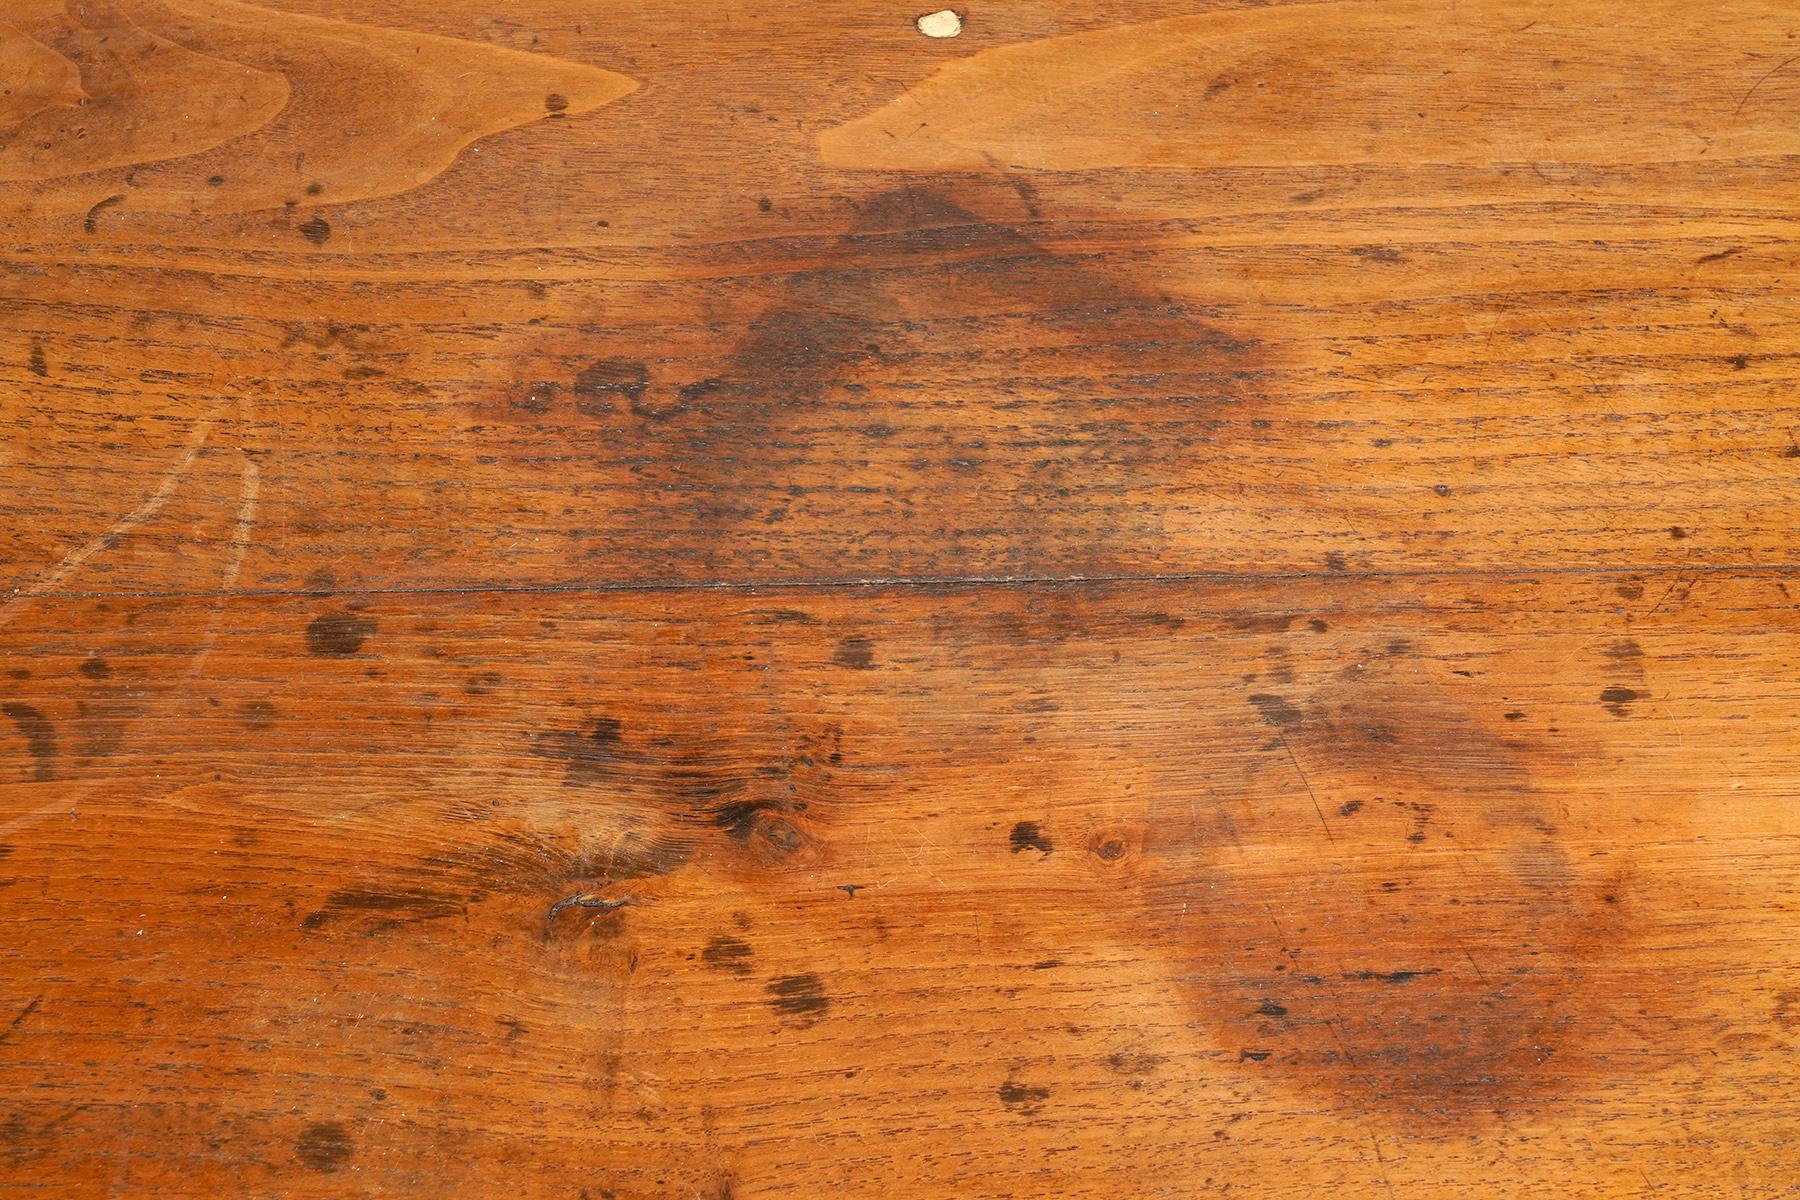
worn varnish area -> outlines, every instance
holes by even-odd
[[[0,654],[0,1196],[932,1197],[1781,1197],[1793,1194],[1800,993],[1794,904],[1800,812],[1793,163],[1800,25],[1776,3],[1129,2],[960,8],[955,39],[864,0],[740,5],[374,0],[29,0],[0,14]]]
[[[1743,1098],[1777,1086],[1792,1053],[1791,976],[1768,957],[1790,929],[1791,610],[1780,573],[1711,577],[1669,595],[1627,601],[1627,578],[872,591],[849,595],[370,598],[350,617],[331,596],[231,602],[215,641],[204,608],[96,600],[13,647],[8,711],[32,710],[0,744],[10,782],[6,894],[27,1012],[0,1050],[39,1086],[15,1097],[16,1171],[59,1169],[105,1147],[132,1158],[92,1177],[126,1189],[344,1177],[407,1193],[418,1179],[554,1195],[572,1172],[622,1196],[702,1188],[721,1170],[747,1195],[792,1179],[840,1190],[874,1169],[903,1191],[1080,1191],[1095,1160],[1049,1153],[1079,1129],[1107,1139],[1107,1177],[1135,1190],[1174,1170],[1217,1178],[1279,1160],[1299,1187],[1333,1169],[1425,1188],[1448,1170],[1552,1181],[1588,1153],[1591,1121],[1605,1121],[1612,1165],[1681,1152],[1707,1169],[1775,1172],[1782,1115]],[[177,681],[204,652],[205,683],[148,698],[108,756],[67,756],[46,780],[32,738],[73,741],[83,718],[70,690],[135,675]],[[1760,1151],[1646,1114],[1649,1095],[1766,1138]],[[971,1120],[1006,1132],[981,1154],[933,1156]],[[205,1053],[157,1049],[169,1027],[205,1037]],[[1601,693],[1627,677],[1640,697],[1622,718]],[[114,1063],[99,1084],[81,1063],[102,1052]],[[869,666],[841,661],[849,639],[867,646]]]
[[[899,570],[893,547],[915,548],[945,575],[1126,571],[1168,535],[1162,498],[1172,490],[1170,447],[1235,435],[1268,357],[1252,335],[1223,328],[1203,306],[1142,286],[1097,255],[1055,253],[1014,227],[962,207],[952,189],[921,183],[859,197],[850,203],[845,233],[821,248],[819,260],[768,280],[710,280],[635,298],[640,312],[698,305],[665,335],[587,324],[537,337],[521,350],[512,379],[474,399],[470,432],[498,453],[544,447],[548,430],[567,431],[561,454],[527,469],[580,473],[585,495],[626,497],[629,513],[607,513],[609,551],[671,579],[706,573],[749,575],[770,544],[813,555],[821,544],[837,547],[840,564],[881,576]],[[735,342],[721,355],[717,331],[730,329]]]
[[[507,113],[528,124],[481,138],[423,174],[409,139],[491,126],[382,110],[399,128],[358,171],[413,190],[360,202],[292,163],[324,163],[328,150],[301,145],[302,98],[258,131],[169,163],[172,208],[105,172],[60,176],[11,215],[24,269],[0,283],[11,323],[0,356],[23,404],[11,429],[18,506],[46,517],[0,528],[7,586],[40,589],[48,566],[110,537],[81,567],[86,590],[190,591],[236,556],[242,587],[392,588],[1459,569],[1727,566],[1790,561],[1794,526],[1792,245],[1782,160],[1725,153],[1726,129],[1778,120],[1791,77],[1763,36],[1781,14],[1756,6],[1708,27],[1746,66],[1685,54],[1680,68],[1727,88],[1753,65],[1771,74],[1743,112],[1666,105],[1721,145],[1689,162],[1315,160],[1169,170],[1016,170],[1001,157],[959,170],[820,161],[819,136],[892,100],[880,79],[934,79],[954,46],[976,71],[987,53],[1048,54],[1060,45],[1029,12],[1000,10],[941,43],[909,29],[865,46],[839,25],[778,8],[763,25],[699,16],[711,57],[571,16],[532,32],[456,12],[443,25],[532,57],[507,85],[579,58],[657,81],[607,102],[551,76]],[[337,97],[366,76],[349,48],[279,76]],[[237,556],[244,456],[259,465],[265,500]],[[854,48],[873,68],[820,97],[816,67]],[[1342,20],[1402,22],[1413,7],[1329,5]],[[1233,14],[1255,45],[1263,24],[1300,18],[1268,6]],[[378,138],[360,119],[328,153],[361,156]],[[258,54],[314,25],[280,21],[253,40]],[[1485,109],[1423,110],[1491,136]],[[692,156],[649,154],[674,129],[695,130]],[[1404,95],[1379,93],[1368,111],[1405,126]],[[433,41],[409,71],[469,57]],[[1502,75],[1530,91],[1535,59],[1512,57]],[[480,107],[515,95],[470,85],[456,103]],[[224,14],[188,40],[223,52]],[[240,186],[281,187],[264,199],[224,202]],[[117,523],[161,494],[157,509],[125,531]],[[442,529],[463,530],[471,552],[449,550]],[[1605,30],[1575,5],[1560,20]],[[728,153],[752,134],[767,155]],[[762,74],[723,70],[773,55]]]
[[[1645,885],[1630,847],[1569,846],[1567,824],[1584,819],[1566,793],[1575,771],[1617,782],[1616,768],[1472,700],[1471,689],[1419,662],[1408,638],[1363,646],[1355,660],[1315,687],[1304,680],[1247,698],[1272,737],[1253,784],[1283,797],[1282,808],[1221,806],[1187,873],[1159,883],[1184,906],[1176,927],[1189,985],[1251,1070],[1311,1095],[1328,1086],[1353,1110],[1401,1125],[1485,1126],[1682,1059],[1699,998],[1657,968],[1668,947],[1645,922]],[[1284,855],[1261,840],[1277,829],[1290,836],[1312,816],[1318,822],[1300,861],[1283,870]]]
[[[58,0],[23,0],[0,29],[7,61],[18,61],[27,73],[0,106],[0,182],[54,181],[57,185],[29,193],[28,208],[82,203],[88,233],[97,233],[100,220],[127,221],[142,211],[207,212],[276,209],[312,243],[327,241],[331,225],[317,207],[409,190],[441,173],[475,139],[536,120],[587,112],[633,91],[636,83],[621,74],[479,43],[326,19],[225,0],[103,0],[66,5]],[[381,105],[366,108],[362,98],[379,91]],[[93,179],[70,179],[108,171],[99,191]]]
[[[992,49],[956,62],[884,109],[823,135],[823,154],[840,165],[924,170],[979,169],[999,163],[1034,170],[1140,167],[1179,169],[1364,164],[1526,166],[1514,187],[1545,186],[1528,168],[1539,164],[1635,164],[1788,155],[1800,146],[1787,119],[1800,101],[1800,81],[1785,76],[1796,34],[1791,10],[1763,0],[1698,9],[1684,0],[1650,0],[1595,22],[1593,7],[1559,0],[1482,0],[1450,6],[1431,0],[1233,7]],[[1641,90],[1651,78],[1664,103],[1645,107]]]
[[[320,281],[229,283],[254,317],[194,312],[239,301],[185,294],[177,312],[145,290],[136,330],[99,338],[79,325],[104,319],[62,267],[34,302],[12,355],[21,393],[65,406],[54,423],[30,409],[19,420],[19,496],[59,520],[1,529],[11,587],[40,588],[47,566],[107,537],[117,543],[82,567],[91,590],[185,589],[233,556],[244,457],[259,463],[266,498],[240,559],[240,583],[253,588],[382,587],[1043,576],[1587,565],[1597,553],[1664,568],[1782,560],[1796,512],[1790,417],[1792,304],[1767,288],[1786,250],[1649,229],[1621,246],[1503,239],[1473,250],[1453,227],[1395,246],[1393,232],[1269,247],[1214,245],[1174,227],[1052,222],[1003,180],[930,177],[805,203],[808,234],[692,249],[678,241],[627,260],[645,279],[594,278],[381,284]],[[121,337],[144,356],[129,379],[107,374]],[[440,528],[464,529],[483,552],[453,553],[435,539]],[[106,459],[108,487],[77,470],[87,455]],[[117,522],[159,494],[158,510],[126,531]],[[153,282],[116,273],[128,294]]]

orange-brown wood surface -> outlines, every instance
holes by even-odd
[[[1800,288],[1800,12],[1784,0],[1367,0],[965,5],[958,33],[868,1],[12,0],[0,13],[0,1193],[57,1197],[701,1197],[1767,1198],[1800,1196]]]

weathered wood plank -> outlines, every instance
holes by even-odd
[[[387,588],[1546,567],[1790,564],[1795,524],[1793,181],[1788,158],[1727,153],[1740,133],[1789,137],[1793,73],[1774,73],[1742,113],[1643,97],[1646,117],[1682,123],[1682,161],[1536,159],[1422,162],[1396,152],[1349,164],[1183,159],[1182,169],[873,171],[820,162],[817,137],[960,55],[1017,76],[1042,54],[1105,66],[1050,39],[1074,18],[996,9],[942,43],[855,5],[742,13],[647,6],[602,23],[547,9],[533,29],[543,63],[610,62],[648,89],[483,140],[442,176],[399,197],[336,203],[337,185],[256,208],[232,189],[268,148],[255,137],[172,162],[165,189],[193,176],[192,212],[167,212],[148,183],[69,174],[18,193],[0,356],[12,404],[3,573],[11,587],[81,592],[216,589],[218,558],[239,557],[238,586]],[[1766,2],[1684,13],[1677,40],[1660,48],[1590,4],[1537,4],[1545,28],[1583,28],[1618,51],[1590,82],[1610,96],[1607,121],[1633,119],[1614,75],[1642,57],[1668,56],[1676,95],[1726,94],[1760,70],[1786,9]],[[1174,63],[1133,87],[1187,87],[1186,48],[1227,17],[1250,48],[1266,26],[1357,45],[1370,23],[1415,32],[1414,75],[1439,37],[1412,1],[1247,9],[1187,19],[1170,35],[1150,3],[1081,19],[1111,29],[1081,37],[1166,44]],[[1589,128],[1552,85],[1581,70],[1534,31],[1480,68],[1572,128]],[[206,18],[220,0],[129,6],[132,21],[237,45],[242,26]],[[504,28],[452,4],[417,18],[439,38]],[[247,546],[235,556],[244,471],[255,461],[264,491]],[[1432,110],[1476,140],[1499,135],[1485,108]],[[295,88],[321,88],[355,64],[325,57],[290,75]],[[1120,118],[1093,132],[1129,149],[1151,136]],[[167,489],[156,514],[119,533],[116,523]],[[1461,5],[1467,29],[1495,19],[1496,5]],[[1408,74],[1362,102],[1398,106]],[[104,538],[76,576],[45,578]],[[315,27],[269,17],[268,40]],[[855,82],[821,92],[819,63]]]
[[[1795,781],[1795,613],[1785,572],[1012,588],[62,602],[33,604],[4,633],[8,733],[1,739],[9,1031],[0,1048],[12,1132],[8,1173],[111,1194],[357,1194],[740,1195],[878,1189],[911,1194],[1185,1194],[1209,1178],[1259,1196],[1465,1194],[1536,1185],[1607,1196],[1662,1178],[1673,1195],[1780,1194],[1793,1130]]]
[[[1800,784],[1794,125],[1800,30],[1785,4],[1476,0],[999,2],[941,39],[866,1],[476,5],[455,0],[18,0],[0,28],[0,1178],[4,1196],[917,1196],[1776,1197],[1793,1195],[1800,970],[1794,915]]]

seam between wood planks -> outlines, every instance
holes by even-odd
[[[815,580],[636,580],[508,585],[504,584],[422,587],[50,591],[29,593],[29,600],[142,599],[206,599],[336,597],[586,594],[684,592],[756,593],[789,591],[922,590],[969,590],[1200,582],[1223,585],[1292,581],[1307,582],[1436,579],[1529,579],[1537,577],[1662,577],[1686,575],[1800,574],[1800,563],[1759,564],[1740,563],[1669,566],[1629,566],[1518,568],[1451,568],[1372,571],[1336,570],[1309,571],[1132,573],[988,576],[908,576]],[[24,598],[24,588],[14,592]]]

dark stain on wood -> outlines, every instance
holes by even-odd
[[[1286,699],[1280,696],[1266,693],[1256,693],[1248,696],[1248,701],[1258,712],[1266,723],[1274,727],[1283,729],[1296,727],[1302,723],[1305,718],[1299,709]]]
[[[1154,1074],[1163,1064],[1165,1060],[1162,1056],[1143,1050],[1120,1050],[1108,1055],[1104,1063],[1111,1072],[1136,1079],[1141,1079]]]
[[[497,671],[484,671],[471,676],[465,681],[463,691],[472,696],[488,696],[504,683],[504,677]]]
[[[844,232],[776,275],[759,261],[701,291],[677,283],[653,286],[647,307],[694,306],[697,329],[739,329],[731,348],[662,341],[650,346],[607,313],[536,335],[518,350],[511,379],[468,399],[471,432],[529,454],[549,429],[565,430],[596,488],[660,497],[635,523],[606,526],[621,552],[674,576],[744,570],[771,540],[807,537],[781,553],[829,559],[831,571],[881,570],[870,545],[925,544],[958,571],[1046,572],[1122,570],[1162,545],[1162,516],[1137,493],[1169,484],[1171,446],[1226,436],[1240,422],[1268,358],[1258,339],[1216,325],[1208,311],[1132,278],[1119,267],[1128,257],[1061,253],[980,210],[1000,207],[992,184],[946,178],[853,200]],[[844,476],[845,460],[868,479]],[[976,534],[1004,527],[1005,539]]]
[[[359,918],[361,927],[367,931],[378,932],[414,921],[431,920],[458,914],[466,909],[467,899],[440,891],[424,889],[349,887],[332,891],[322,907],[308,915],[302,922],[302,929],[318,930],[348,918]]]
[[[833,653],[833,661],[840,666],[855,670],[869,670],[874,668],[874,642],[866,636],[854,635],[841,640]]]
[[[804,973],[777,978],[769,982],[766,988],[769,1004],[778,1014],[810,1021],[820,1019],[830,1008],[821,977],[813,973]]]
[[[609,716],[599,716],[583,731],[553,731],[537,735],[536,750],[541,756],[559,760],[565,764],[564,787],[584,787],[609,778],[623,759],[621,721]]]
[[[1283,737],[1265,748],[1248,786],[1258,795],[1287,796],[1250,816],[1224,807],[1215,821],[1193,824],[1186,803],[1169,811],[1124,884],[1140,889],[1163,921],[1174,908],[1179,974],[1200,1018],[1260,1079],[1318,1101],[1402,1124],[1476,1130],[1540,1103],[1573,1101],[1584,1086],[1661,1068],[1680,1038],[1667,1030],[1687,1001],[1662,990],[1633,894],[1631,864],[1570,853],[1556,829],[1557,806],[1539,774],[1580,768],[1553,749],[1489,730],[1477,714],[1492,707],[1478,697],[1462,700],[1405,659],[1362,653],[1351,670],[1303,681],[1304,703],[1266,696],[1251,701]],[[1317,850],[1295,872],[1244,872],[1264,828],[1276,842],[1310,832]],[[1455,853],[1454,870],[1408,866],[1405,855],[1428,853]]]
[[[374,634],[376,626],[373,621],[353,611],[341,610],[318,615],[306,628],[305,639],[309,652],[316,656],[327,657],[351,657],[360,652],[366,640]]]
[[[1784,1031],[1792,1031],[1800,1028],[1800,989],[1788,989],[1777,994],[1772,1015],[1773,1022]]]
[[[997,1088],[997,1094],[1002,1104],[1010,1110],[1024,1116],[1034,1116],[1040,1113],[1052,1092],[1047,1087],[1022,1084],[1010,1079]]]
[[[303,1165],[312,1171],[329,1174],[339,1172],[353,1157],[355,1146],[348,1130],[341,1121],[323,1121],[309,1124],[300,1134],[295,1143],[295,1153]]]
[[[751,971],[753,963],[753,952],[749,944],[737,938],[727,935],[714,935],[702,951],[702,960],[712,969],[745,975]]]
[[[1046,856],[1052,852],[1053,846],[1051,841],[1041,830],[1037,822],[1021,821],[1012,826],[1009,836],[1010,851],[1015,854],[1028,850],[1034,850]]]
[[[719,832],[763,862],[805,861],[813,852],[821,803],[827,799],[831,776],[843,758],[841,728],[829,724],[811,732],[797,732],[781,746],[757,753],[752,762],[728,761],[692,737],[630,739],[618,719],[606,716],[594,719],[585,729],[548,731],[535,735],[534,752],[564,765],[564,786],[623,785],[642,793],[648,814]]]
[[[1089,843],[1089,852],[1097,859],[1104,863],[1115,864],[1126,858],[1132,849],[1130,840],[1118,831],[1103,831],[1095,834]]]
[[[1626,638],[1607,644],[1602,650],[1603,655],[1616,665],[1641,675],[1644,655],[1641,645],[1633,639]]]
[[[1631,704],[1642,698],[1642,693],[1633,687],[1613,686],[1605,689],[1600,693],[1600,699],[1610,714],[1616,717],[1629,716]]]
[[[33,761],[32,778],[37,781],[49,781],[55,779],[59,748],[55,727],[40,709],[22,702],[10,701],[0,705],[0,712],[4,712],[25,741],[27,750]]]

